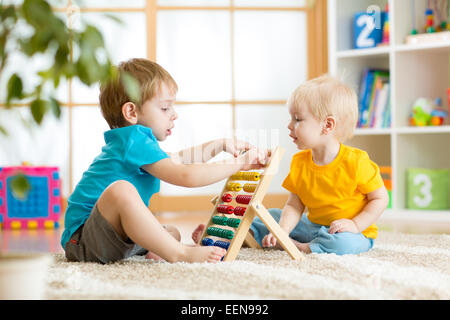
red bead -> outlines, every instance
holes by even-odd
[[[250,195],[238,195],[236,198],[236,202],[242,204],[249,204],[251,200],[252,196]]]
[[[233,206],[225,205],[220,205],[217,207],[217,211],[220,213],[227,214],[232,214],[234,212],[234,208]]]
[[[224,194],[222,197],[222,201],[224,202],[228,202],[227,203],[232,201],[233,198],[231,194]]]
[[[237,216],[244,216],[246,209],[245,207],[236,207],[234,210],[234,214]]]

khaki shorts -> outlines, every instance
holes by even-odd
[[[110,224],[100,213],[96,204],[91,212],[90,216],[82,226],[74,233],[66,244],[65,253],[66,257],[69,261],[86,262],[96,262],[105,264],[118,261],[136,255],[146,255],[148,251],[133,242],[129,239],[125,240],[121,238]]]

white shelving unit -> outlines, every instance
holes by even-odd
[[[407,122],[413,103],[418,97],[441,97],[447,108],[446,90],[450,85],[450,42],[446,43],[415,45],[405,45],[405,39],[412,29],[412,0],[389,0],[390,45],[367,49],[353,49],[353,17],[356,12],[366,11],[369,6],[377,5],[383,12],[388,0],[328,0],[329,65],[331,74],[338,76],[358,92],[362,75],[365,67],[390,69],[391,95],[391,111],[392,127],[385,129],[357,129],[355,137],[347,143],[367,151],[373,160],[381,166],[391,166],[393,171],[392,180],[393,207],[382,216],[382,220],[395,219],[399,221],[429,224],[433,223],[444,227],[443,231],[450,233],[450,210],[440,211],[422,211],[406,209],[406,170],[411,167],[419,167],[435,169],[442,168],[450,168],[450,124],[448,120],[443,127],[410,127]],[[415,0],[416,13],[414,18],[418,29],[425,25],[426,0]]]

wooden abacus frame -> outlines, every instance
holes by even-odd
[[[267,209],[263,206],[262,201],[265,195],[273,177],[277,170],[282,157],[285,151],[282,147],[277,147],[271,154],[270,160],[261,176],[258,184],[249,203],[232,240],[222,261],[234,261],[238,253],[244,242],[251,248],[261,248],[249,231],[251,224],[257,215],[267,227],[272,234],[277,238],[278,242],[289,255],[295,260],[302,260],[303,256],[290,239],[288,235],[279,225],[270,214]],[[222,196],[226,193],[231,193],[228,189],[228,183],[237,180],[230,176],[227,180],[221,193],[212,200],[215,205],[214,209],[207,225],[201,239],[210,237],[207,232],[208,228],[215,225],[212,220],[214,216],[228,216],[217,211],[217,207],[222,204]]]

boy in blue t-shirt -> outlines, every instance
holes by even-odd
[[[230,139],[216,140],[169,155],[159,148],[158,141],[163,141],[170,135],[177,117],[174,107],[177,90],[176,83],[167,71],[157,64],[146,59],[132,59],[119,65],[119,75],[125,72],[131,75],[139,82],[141,90],[141,102],[132,102],[125,92],[120,76],[114,81],[101,87],[100,102],[102,113],[112,130],[104,132],[105,144],[101,152],[85,172],[68,201],[68,205],[65,215],[65,228],[61,240],[67,259],[71,261],[88,261],[106,263],[117,261],[138,254],[146,254],[152,258],[161,258],[171,262],[183,261],[188,262],[218,262],[227,251],[218,247],[187,246],[180,243],[180,235],[176,227],[162,226],[150,211],[148,207],[151,196],[159,191],[161,180],[175,185],[187,187],[200,187],[220,181],[240,170],[260,169],[264,164],[266,155],[247,143]],[[205,163],[223,150],[234,155],[232,160],[210,163]],[[248,151],[243,155],[239,155],[240,151]]]

